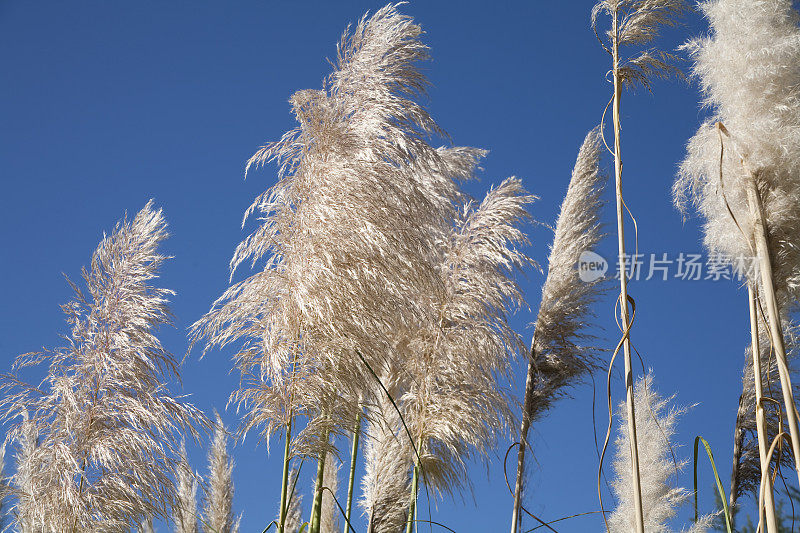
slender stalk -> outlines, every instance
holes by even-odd
[[[281,498],[279,518],[279,533],[284,533],[285,529],[285,523],[287,514],[288,502],[288,481],[289,473],[290,451],[290,447],[292,428],[292,417],[290,416],[286,426],[286,438],[283,462],[282,484],[281,493]]]
[[[317,474],[315,486],[315,491],[309,528],[309,533],[319,533],[320,531],[323,490],[325,465],[326,457],[326,451],[320,454],[318,462]],[[324,439],[327,443],[328,440],[328,434],[326,431]]]
[[[412,481],[410,495],[410,500],[406,525],[406,533],[412,533],[415,524],[414,520],[416,511],[416,506],[418,490],[419,476],[419,469],[421,460],[422,448],[422,438],[420,434],[414,460],[414,466],[412,476]],[[439,331],[441,331],[441,319],[440,322],[440,327]],[[444,316],[444,312],[443,309],[441,315]],[[437,344],[439,338],[437,332]]]
[[[730,489],[729,502],[731,529],[735,531],[735,509],[737,505],[739,486],[739,468],[742,456],[745,433],[744,428],[740,425],[741,410],[744,394],[740,394],[739,407],[737,411],[737,416],[734,434],[734,445]]]
[[[748,291],[751,333],[751,341],[756,402],[756,420],[759,454],[762,473],[769,471],[769,462],[767,454],[768,439],[766,433],[766,420],[762,401],[763,395],[762,386],[760,352],[757,304],[757,295],[752,283],[748,283]],[[767,533],[779,533],[775,511],[773,490],[771,478],[768,474],[766,485],[764,502],[759,502],[759,516],[766,515]]]
[[[416,513],[416,504],[418,488],[419,472],[419,468],[417,464],[415,464],[412,477],[412,481],[410,503],[407,520],[406,533],[412,533],[414,524],[414,517]]]
[[[520,433],[514,496],[513,512],[511,526],[511,533],[517,533],[519,528],[524,465],[525,450],[527,445],[527,436],[531,421],[530,418],[531,405],[533,398],[533,381],[535,376],[534,357],[533,346],[536,346],[534,341],[531,349],[525,388],[524,403]]]
[[[792,385],[787,362],[779,309],[775,291],[765,218],[762,202],[755,180],[755,173],[749,172],[750,178],[747,182],[747,199],[753,222],[755,240],[761,278],[763,295],[763,302],[766,309],[771,342],[775,353],[782,391],[787,420],[790,432],[796,472],[800,483],[800,433],[798,429],[797,412],[793,396]]]
[[[351,453],[351,459],[349,477],[345,516],[344,533],[348,533],[350,527],[350,523],[354,488],[356,465],[360,436],[360,429],[362,413],[359,411],[354,425],[353,438]]]
[[[619,66],[618,9],[613,12],[612,43],[614,96],[613,103],[613,118],[615,141],[614,155],[615,163],[615,179],[618,244],[620,267],[620,318],[624,337],[623,341],[626,395],[626,400],[628,415],[628,428],[631,453],[631,471],[634,495],[635,523],[637,533],[644,533],[644,523],[642,503],[638,447],[636,433],[633,380],[629,326],[629,318],[624,230],[624,208],[622,196],[621,125],[620,121],[621,77]]]

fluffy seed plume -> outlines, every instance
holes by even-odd
[[[713,113],[689,142],[686,156],[674,187],[675,202],[684,213],[693,205],[704,219],[704,242],[709,251],[733,262],[735,267],[757,283],[749,262],[738,261],[754,254],[748,243],[753,232],[753,221],[749,215],[746,191],[751,172],[756,174],[765,214],[776,288],[779,294],[789,292],[795,301],[800,283],[800,205],[800,105],[797,89],[800,84],[800,32],[797,15],[790,0],[714,0],[701,3],[701,8],[711,27],[710,35],[695,39],[686,45],[694,61],[694,73],[701,85],[705,104]],[[719,121],[723,124],[731,136],[723,136],[713,125]]]
[[[261,225],[238,246],[230,265],[233,271],[243,262],[263,263],[263,270],[230,287],[193,329],[194,338],[206,337],[209,346],[237,345],[236,364],[242,375],[241,387],[231,397],[246,413],[243,432],[259,426],[266,438],[296,416],[304,416],[308,423],[293,440],[293,454],[317,455],[329,445],[320,436],[349,425],[363,391],[369,389],[372,378],[362,358],[373,368],[382,368],[392,353],[393,332],[407,327],[424,314],[418,293],[431,294],[438,290],[439,274],[430,258],[444,221],[452,220],[455,199],[460,197],[455,180],[470,178],[481,151],[467,148],[434,148],[424,139],[440,130],[417,100],[427,84],[416,63],[427,58],[427,48],[420,42],[421,28],[390,5],[363,19],[341,39],[336,67],[321,89],[298,91],[290,99],[299,126],[257,152],[248,163],[248,169],[274,160],[279,165],[279,182],[255,200],[244,217],[259,213]]]
[[[39,444],[38,431],[36,425],[31,422],[27,411],[23,411],[20,416],[22,420],[15,439],[17,446],[15,457],[16,474],[9,478],[9,494],[16,496],[12,511],[14,518],[14,523],[21,533],[35,533],[34,520],[36,513],[37,497],[33,483],[34,475],[34,469],[39,467],[39,463],[32,459]]]
[[[591,308],[604,290],[604,278],[581,280],[576,266],[583,252],[594,252],[603,236],[600,223],[601,197],[605,177],[600,171],[601,138],[596,128],[587,135],[580,149],[565,198],[555,228],[555,232],[548,262],[548,270],[535,325],[532,355],[536,378],[531,405],[528,414],[532,420],[549,408],[553,401],[565,393],[565,389],[595,368],[596,360],[593,349],[585,345],[586,336],[585,329],[592,314]]]
[[[580,342],[587,336],[583,331],[591,314],[591,306],[601,293],[604,285],[603,278],[581,280],[576,266],[584,253],[593,253],[602,237],[600,219],[601,195],[605,178],[600,171],[601,138],[596,128],[587,135],[580,149],[564,201],[556,225],[548,263],[548,271],[542,292],[542,298],[536,320],[525,388],[516,479],[514,515],[518,521],[523,487],[527,436],[530,424],[550,407],[553,402],[595,366],[595,358],[591,349]]]
[[[395,533],[402,530],[406,523],[409,503],[410,485],[410,465],[413,461],[411,447],[397,411],[383,391],[378,391],[375,396],[377,400],[374,405],[369,406],[368,421],[364,434],[364,452],[365,472],[362,482],[363,495],[360,504],[369,520],[369,531],[376,533]],[[398,381],[385,378],[382,381],[392,397],[400,398]]]
[[[175,533],[198,533],[197,506],[197,480],[188,464],[184,459],[177,467],[176,471],[177,483],[177,505],[173,512],[173,520],[175,528]],[[181,454],[185,459],[186,453],[185,446],[181,445]]]
[[[615,44],[619,47],[634,45],[642,46],[650,43],[656,38],[661,27],[676,25],[679,17],[687,8],[685,0],[601,0],[592,8],[591,23],[596,34],[599,16],[605,14],[617,20],[616,26],[612,26],[606,33],[610,43],[601,42],[610,54]],[[672,54],[653,49],[642,49],[632,56],[621,60],[618,69],[622,82],[628,86],[642,85],[649,90],[652,78],[663,78],[679,72],[673,64],[677,58]]]
[[[29,387],[15,374],[4,378],[3,417],[12,423],[8,439],[26,449],[16,456],[21,463],[11,482],[19,488],[18,525],[30,523],[39,531],[118,531],[134,528],[148,516],[168,517],[174,501],[175,488],[171,476],[177,459],[176,444],[181,431],[194,432],[195,425],[204,420],[198,410],[170,394],[166,382],[178,373],[177,361],[161,346],[154,329],[171,321],[167,304],[171,291],[151,285],[165,257],[158,252],[158,246],[166,236],[166,225],[160,210],[155,210],[151,201],[131,220],[123,219],[110,236],[104,238],[92,257],[91,268],[82,270],[86,293],[74,283],[75,299],[62,307],[71,327],[68,346],[36,356],[19,356],[14,371],[45,361],[50,362],[46,376],[38,387]],[[16,417],[26,412],[30,414],[27,421],[13,423]],[[29,435],[35,435],[39,445],[31,446]]]
[[[292,470],[289,475],[290,498],[288,504],[285,525],[284,529],[286,533],[299,533],[303,522],[302,497],[297,488],[298,471]]]
[[[508,326],[507,319],[524,300],[513,277],[516,270],[532,262],[517,248],[528,241],[519,227],[528,217],[525,207],[536,198],[527,194],[517,178],[508,178],[490,191],[478,206],[469,201],[464,205],[441,249],[440,265],[441,287],[428,297],[427,323],[420,324],[407,339],[401,340],[397,350],[408,355],[405,370],[410,376],[407,387],[401,398],[403,417],[421,449],[424,478],[433,490],[450,491],[469,483],[466,473],[466,461],[473,457],[481,457],[493,445],[499,433],[507,430],[513,420],[508,390],[499,383],[498,376],[506,375],[511,361],[524,350],[520,337]]]
[[[208,484],[208,491],[203,510],[203,528],[206,533],[231,533],[236,530],[236,521],[233,514],[233,503],[234,489],[232,477],[233,467],[233,460],[228,456],[227,445],[228,434],[219,414],[217,412],[214,435],[208,458],[209,467]]]
[[[687,461],[676,462],[674,449],[671,443],[678,418],[686,411],[682,408],[668,407],[674,397],[664,399],[654,391],[652,373],[637,380],[635,388],[638,447],[641,469],[641,483],[645,530],[649,533],[670,533],[669,522],[675,515],[678,508],[688,501],[691,493],[683,488],[670,486],[670,479],[685,465]],[[609,517],[609,528],[612,533],[628,533],[635,530],[634,502],[631,487],[631,458],[626,427],[628,412],[624,402],[619,405],[620,431],[616,441],[616,455],[613,465],[615,475],[611,485],[619,505]],[[703,517],[686,531],[690,533],[702,533],[710,530],[713,515]]]

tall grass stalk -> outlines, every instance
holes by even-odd
[[[285,529],[287,514],[289,506],[288,494],[289,474],[291,454],[292,417],[291,416],[286,424],[285,439],[285,444],[283,458],[283,465],[281,489],[281,495],[278,526],[279,533],[285,533]]]
[[[323,494],[324,490],[324,482],[327,453],[323,451],[318,458],[316,478],[314,488],[314,497],[312,505],[312,513],[309,522],[309,533],[320,533]],[[324,441],[329,440],[326,434]]]
[[[319,529],[320,533],[339,533],[339,518],[343,511],[338,499],[338,490],[340,462],[334,453],[330,452],[326,454],[325,468],[323,475],[323,495],[321,499],[321,508],[319,522]]]
[[[631,472],[635,514],[635,530],[639,533],[644,533],[638,445],[636,426],[633,371],[631,357],[630,320],[624,220],[627,207],[624,202],[622,192],[622,168],[620,106],[623,85],[641,84],[649,89],[651,76],[664,76],[675,70],[669,63],[671,55],[646,50],[631,58],[621,59],[620,48],[625,45],[646,44],[655,38],[659,26],[675,24],[676,18],[685,8],[682,0],[602,0],[594,6],[592,13],[592,25],[597,33],[596,23],[597,17],[602,11],[611,17],[611,27],[608,33],[609,46],[597,35],[612,60],[613,96],[611,101],[614,136],[615,188],[618,246],[620,273],[619,318],[623,336],[622,341],[629,441],[631,460]]]
[[[800,154],[797,134],[800,123],[800,108],[797,104],[797,88],[800,84],[800,31],[798,14],[791,0],[705,0],[698,6],[709,22],[710,32],[685,44],[695,62],[693,70],[700,83],[704,103],[713,112],[689,142],[687,153],[674,188],[676,202],[683,211],[690,201],[704,219],[704,243],[711,252],[733,258],[755,258],[756,268],[743,273],[741,265],[734,265],[758,291],[761,312],[767,317],[766,331],[774,353],[797,476],[800,482],[800,444],[793,390],[788,368],[786,344],[788,332],[783,320],[800,293],[800,234],[797,230],[800,219]],[[772,381],[772,368],[767,368],[768,382]],[[767,413],[767,435],[772,430]]]
[[[781,325],[780,315],[773,277],[773,272],[765,218],[761,197],[756,185],[756,175],[751,173],[752,178],[748,183],[747,197],[754,226],[754,237],[759,263],[759,271],[761,278],[761,289],[768,319],[768,327],[780,377],[782,393],[790,433],[796,474],[800,483],[800,433],[790,374],[787,361],[783,331]]]
[[[755,414],[760,464],[762,472],[769,471],[769,461],[767,457],[768,438],[766,432],[766,421],[763,402],[759,325],[757,289],[753,287],[753,283],[748,283],[748,295],[751,335],[751,345],[755,391]],[[759,516],[765,516],[766,520],[767,533],[779,533],[775,509],[773,489],[771,477],[767,476],[763,502],[759,498]],[[733,506],[731,506],[731,514],[733,514]]]
[[[632,489],[634,494],[635,508],[635,526],[638,533],[644,533],[644,522],[642,504],[638,444],[636,429],[636,423],[631,352],[627,281],[627,272],[624,221],[625,213],[622,192],[621,125],[620,121],[621,77],[619,71],[619,48],[618,39],[612,39],[613,83],[614,87],[613,108],[615,187],[616,215],[620,269],[620,293],[618,301],[620,308],[620,322],[624,337],[623,343],[624,367],[624,381],[626,389],[626,399],[628,428],[631,462]],[[613,14],[612,33],[618,34],[619,14],[616,9]]]
[[[419,463],[415,460],[412,476],[410,495],[410,501],[405,533],[411,533],[415,529],[415,525],[418,490],[419,485],[420,467]],[[417,449],[422,453],[422,442],[420,438]]]
[[[361,430],[362,411],[358,411],[354,425],[350,461],[348,484],[346,507],[345,508],[345,516],[344,533],[349,533],[351,527],[351,515],[354,492],[355,475]]]
[[[757,264],[756,275],[760,278],[756,282],[760,281],[758,301],[762,303],[767,320],[766,324],[770,342],[775,355],[781,386],[782,397],[791,439],[795,471],[800,484],[800,430],[798,426],[798,418],[791,379],[776,287],[775,275],[771,250],[776,248],[770,246],[770,237],[767,227],[767,221],[761,193],[758,186],[759,172],[751,168],[747,155],[738,144],[736,140],[722,123],[718,123],[718,127],[731,144],[745,174],[744,184],[750,224],[752,228]]]
[[[601,194],[604,178],[599,169],[601,142],[599,130],[590,131],[580,148],[555,228],[548,264],[547,276],[542,288],[542,297],[537,315],[528,363],[520,430],[511,532],[516,533],[519,527],[528,431],[532,422],[598,363],[594,350],[582,344],[593,304],[605,285],[602,279],[581,279],[576,266],[583,254],[594,251],[602,237],[600,225]]]
[[[531,409],[532,397],[535,375],[535,368],[532,359],[528,365],[528,370],[526,379],[522,418],[520,433],[518,457],[517,458],[517,467],[511,525],[511,533],[517,533],[519,527],[524,475],[525,453],[525,449],[527,445],[527,435],[531,422],[531,418],[529,413]]]
[[[787,427],[781,400],[777,395],[781,389],[779,372],[775,363],[768,332],[766,331],[763,307],[758,300],[757,280],[750,279],[749,282],[753,288],[756,303],[755,310],[757,314],[758,352],[761,382],[757,388],[755,384],[752,338],[745,352],[745,363],[742,376],[742,388],[736,420],[734,464],[731,475],[731,508],[736,509],[738,499],[747,493],[751,493],[758,499],[762,471],[774,472],[784,467],[792,468],[793,454],[787,450],[776,457],[772,463],[762,467],[763,449],[767,448],[774,438]],[[792,364],[797,355],[796,332],[798,327],[784,314],[782,318],[782,326],[787,343],[787,356]],[[763,436],[759,437],[758,414],[763,416]],[[757,389],[761,396],[760,404],[763,409],[759,412],[756,395]]]

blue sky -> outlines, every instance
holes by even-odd
[[[202,315],[228,284],[228,260],[243,235],[240,217],[252,198],[274,183],[275,169],[270,166],[243,179],[244,162],[263,142],[276,139],[294,124],[287,100],[294,90],[319,87],[342,30],[381,2],[244,1],[240,2],[0,2],[0,63],[5,81],[0,86],[0,204],[0,277],[4,290],[0,313],[0,352],[5,370],[17,354],[59,345],[66,328],[59,306],[72,296],[60,273],[76,278],[101,238],[125,212],[137,212],[151,197],[164,209],[172,235],[164,250],[175,258],[164,267],[162,284],[177,291],[173,306],[178,328],[161,332],[165,345],[179,356],[187,351],[186,327]],[[476,197],[505,177],[516,174],[539,199],[531,209],[534,219],[553,223],[581,140],[598,122],[610,96],[609,61],[588,25],[592,0],[490,3],[466,0],[461,2],[413,2],[401,8],[422,24],[434,59],[424,67],[431,81],[429,110],[457,144],[489,149],[479,183],[467,187]],[[679,455],[690,460],[692,439],[701,433],[713,447],[724,480],[728,478],[744,348],[748,340],[746,293],[735,282],[671,280],[634,281],[629,289],[637,302],[637,320],[631,337],[664,395],[676,394],[678,404],[695,406],[680,421],[677,437]],[[640,253],[701,253],[697,219],[683,220],[671,203],[670,189],[687,140],[703,118],[695,85],[673,80],[625,95],[623,102],[623,148],[626,200],[638,221]],[[597,509],[595,448],[592,427],[592,387],[583,385],[533,428],[535,460],[526,506],[548,520]],[[434,518],[457,531],[501,531],[507,528],[512,504],[501,472],[506,439],[485,464],[473,464],[473,489],[433,504]],[[243,513],[242,532],[260,531],[274,516],[278,505],[281,442],[273,441],[270,454],[254,433],[235,448],[236,511]],[[202,360],[194,352],[183,366],[183,389],[203,410],[222,409],[237,380],[227,352],[211,352]],[[532,270],[522,282],[532,311],[521,311],[513,321],[528,340],[543,276]],[[596,306],[599,341],[608,349],[616,344],[612,295]],[[685,26],[667,31],[659,45],[670,50],[705,28],[696,14],[687,16]],[[529,254],[544,263],[551,235],[544,225],[531,226]],[[594,515],[563,522],[556,529],[562,532],[602,531],[602,521]],[[705,462],[701,469],[701,501],[710,506],[711,473]],[[196,469],[205,469],[202,446],[189,449]],[[605,411],[598,395],[597,422],[602,439]],[[522,391],[525,373],[519,363],[515,389]],[[691,487],[691,467],[679,479],[684,486]],[[223,418],[235,427],[238,414],[229,410]],[[603,245],[607,258],[616,253],[610,240]],[[614,221],[610,204],[603,218]],[[618,373],[614,393],[621,399]],[[598,394],[605,382],[598,375]]]

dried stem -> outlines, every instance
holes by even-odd
[[[600,171],[601,135],[597,128],[588,133],[578,153],[569,184],[556,224],[548,262],[547,278],[544,283],[531,346],[528,356],[528,374],[526,379],[519,442],[512,522],[512,533],[519,528],[528,430],[533,421],[559,398],[567,394],[567,390],[599,364],[595,349],[583,342],[591,337],[585,331],[592,313],[592,306],[606,286],[605,280],[582,277],[576,266],[588,254],[593,253],[602,238],[600,215],[602,204],[601,195],[605,177]]]
[[[525,459],[525,450],[527,446],[527,436],[531,421],[531,417],[532,405],[534,397],[533,392],[533,385],[536,369],[534,364],[535,356],[534,351],[536,342],[533,340],[526,380],[519,446],[517,461],[517,471],[514,494],[514,499],[513,512],[511,526],[511,533],[517,533],[519,525],[521,506],[522,487],[524,478],[523,474]]]
[[[781,327],[780,316],[775,290],[765,217],[761,198],[756,185],[756,175],[750,172],[751,179],[748,181],[747,198],[753,222],[754,234],[763,294],[763,303],[766,308],[770,338],[775,355],[780,378],[785,410],[791,437],[791,441],[794,458],[794,466],[800,483],[800,432],[798,428],[797,414],[786,356],[783,332]]]
[[[622,82],[619,60],[618,23],[618,11],[613,12],[612,33],[615,37],[612,40],[614,96],[613,107],[615,178],[615,187],[619,259],[620,263],[620,294],[619,298],[621,326],[624,334],[623,347],[625,373],[626,399],[629,440],[630,444],[632,487],[634,492],[635,514],[637,533],[644,533],[644,522],[642,505],[638,447],[636,433],[636,423],[631,355],[629,313],[627,287],[627,273],[624,228],[624,204],[622,194],[621,126],[620,119],[620,105]]]
[[[751,340],[755,393],[756,422],[760,463],[762,472],[769,470],[769,462],[767,456],[768,439],[766,433],[766,422],[763,403],[762,378],[760,354],[760,346],[757,305],[758,299],[757,290],[752,283],[748,283],[748,293],[751,335]],[[759,498],[759,516],[766,515],[767,533],[779,533],[775,512],[773,488],[771,479],[768,475],[764,495],[764,503]]]

